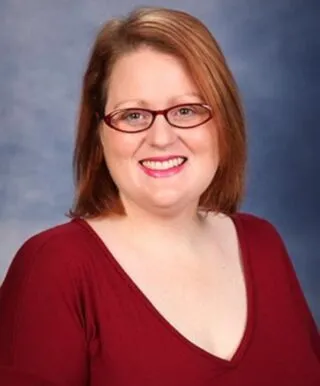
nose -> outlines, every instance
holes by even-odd
[[[164,148],[174,143],[177,137],[176,133],[175,128],[170,125],[167,121],[163,115],[157,115],[151,127],[147,131],[147,135],[146,140],[148,144],[154,147]]]

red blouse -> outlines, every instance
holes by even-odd
[[[248,297],[248,321],[243,338],[232,360],[224,360],[209,353],[195,345],[179,333],[155,308],[114,258],[96,234],[84,220],[77,219],[42,232],[28,240],[17,253],[10,267],[0,292],[0,386],[44,385],[59,386],[275,386],[320,386],[320,340],[316,325],[309,310],[281,238],[269,222],[247,214],[235,214],[233,218],[237,230],[242,253]]]

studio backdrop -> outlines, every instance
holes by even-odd
[[[93,38],[100,27],[108,18],[129,12],[133,7],[142,5],[163,6],[189,11],[206,23],[222,47],[241,90],[247,118],[249,151],[247,191],[242,210],[267,218],[277,227],[285,241],[307,298],[316,319],[320,323],[320,79],[320,3],[316,0],[165,0],[160,1],[110,0],[27,0],[0,0],[0,283],[16,251],[29,236],[50,226],[68,220],[64,216],[72,202],[73,187],[71,166],[74,135],[82,76]]]

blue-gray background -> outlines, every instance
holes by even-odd
[[[0,0],[0,247],[0,282],[3,277],[15,252],[27,237],[47,227],[66,220],[64,215],[71,203],[73,190],[71,168],[72,145],[82,76],[92,40],[101,24],[108,18],[126,13],[136,5],[161,5],[190,11],[205,22],[216,37],[223,49],[241,89],[247,114],[249,141],[249,157],[247,194],[243,209],[267,218],[275,224],[285,240],[307,298],[316,319],[320,322],[320,183],[320,74],[320,2],[316,0],[175,0],[166,1],[92,0]]]

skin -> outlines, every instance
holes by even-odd
[[[186,130],[170,126],[163,116],[158,116],[150,129],[144,132],[132,134],[118,132],[110,128],[103,122],[100,128],[100,135],[106,162],[120,193],[127,215],[127,222],[132,222],[132,226],[137,230],[137,225],[143,223],[145,229],[147,225],[151,237],[156,232],[158,243],[160,234],[168,241],[168,234],[172,234],[173,227],[177,237],[180,233],[185,239],[203,230],[204,220],[200,217],[197,209],[200,196],[206,189],[215,175],[219,161],[216,127],[213,119],[198,127]],[[181,103],[194,103],[203,102],[191,77],[180,60],[176,57],[145,47],[121,57],[115,65],[110,78],[107,103],[105,107],[106,114],[120,108],[144,107],[152,109],[162,109]],[[169,155],[182,155],[189,158],[181,172],[168,178],[154,178],[146,175],[139,166],[138,161],[145,158]]]
[[[213,119],[196,128],[185,130],[171,127],[162,116],[158,116],[153,125],[148,131],[132,134],[118,132],[101,123],[100,134],[105,158],[111,174],[118,187],[126,212],[126,216],[112,216],[87,220],[122,267],[155,307],[182,335],[207,351],[223,358],[231,358],[243,336],[246,319],[246,291],[236,230],[230,218],[217,213],[211,213],[205,218],[198,210],[199,199],[214,177],[219,163],[216,126]],[[146,107],[152,109],[163,109],[179,103],[202,102],[190,75],[177,58],[146,48],[142,48],[123,57],[115,64],[110,81],[105,109],[106,114],[121,107]],[[151,178],[141,170],[138,161],[145,158],[175,154],[189,157],[185,167],[179,174],[166,178]]]

